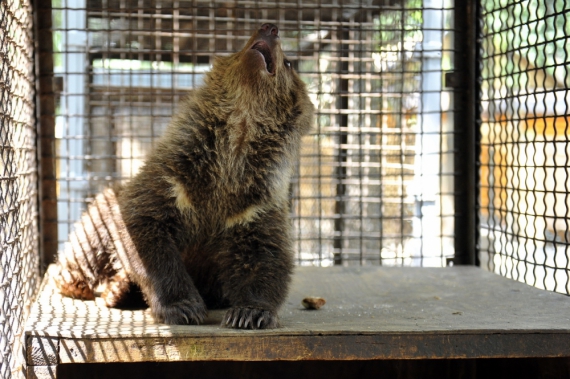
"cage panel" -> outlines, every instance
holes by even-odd
[[[56,118],[56,148],[59,231],[58,236],[60,247],[66,240],[72,224],[93,195],[111,183],[127,180],[134,175],[162,133],[186,92],[200,85],[215,56],[230,54],[242,48],[252,32],[266,21],[279,25],[282,46],[307,85],[316,110],[315,126],[303,142],[299,164],[290,189],[290,210],[299,265],[366,264],[413,265],[443,265],[454,255],[453,234],[453,95],[443,87],[443,71],[453,69],[453,4],[447,0],[412,0],[361,2],[346,1],[321,2],[255,1],[238,0],[233,2],[196,0],[163,1],[141,0],[53,0],[55,74],[63,82]]]
[[[480,257],[483,265],[495,272],[549,290],[570,294],[570,278],[568,226],[569,222],[568,174],[570,146],[569,141],[570,101],[568,61],[570,3],[559,0],[530,0],[521,2],[482,2],[481,91],[480,194],[479,201],[480,229]]]
[[[32,15],[31,4],[27,1],[7,1],[0,3],[0,245],[0,378],[23,378],[22,334],[24,321],[29,311],[29,306],[37,288],[39,273],[37,190],[37,175],[34,88]]]

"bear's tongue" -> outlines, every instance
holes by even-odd
[[[266,66],[267,71],[272,74],[274,73],[274,67],[271,52],[269,47],[266,42],[260,41],[253,45],[251,49],[259,51],[265,60]]]

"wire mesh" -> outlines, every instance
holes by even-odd
[[[23,323],[28,312],[31,301],[37,287],[39,274],[38,268],[37,181],[37,170],[35,140],[33,53],[32,16],[31,7],[28,1],[14,1],[9,0],[0,2],[0,241],[1,245],[0,256],[0,378],[23,377],[21,346]]]
[[[291,187],[291,212],[299,264],[330,265],[335,264],[444,265],[453,254],[453,97],[442,85],[442,72],[453,69],[453,12],[450,0],[428,0],[300,2],[249,0],[222,1],[84,0],[53,0],[54,66],[60,85],[55,132],[60,246],[66,240],[69,229],[93,194],[113,182],[126,180],[136,173],[146,155],[166,127],[177,104],[187,91],[201,84],[214,56],[230,54],[242,48],[252,31],[264,22],[273,22],[280,26],[282,46],[307,84],[317,111],[314,129],[304,140],[298,170]]]
[[[570,73],[568,68],[570,63],[570,3],[562,0],[530,0],[521,2],[509,1],[482,1],[481,105],[482,109],[480,169],[481,190],[479,202],[480,232],[480,258],[483,266],[499,274],[549,290],[570,294],[569,218],[570,214],[569,190],[570,144]]]

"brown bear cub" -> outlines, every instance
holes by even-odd
[[[62,294],[80,299],[94,299],[94,288],[103,283],[106,289],[101,295],[109,307],[124,305],[138,286],[155,319],[168,324],[199,324],[204,320],[208,308],[229,307],[221,325],[237,328],[273,328],[279,325],[277,312],[287,295],[293,264],[293,256],[288,215],[288,187],[293,168],[298,157],[302,137],[312,125],[313,109],[305,85],[294,71],[281,48],[278,28],[272,24],[265,24],[251,36],[243,50],[230,56],[217,58],[202,87],[195,90],[188,97],[138,174],[122,188],[107,189],[97,196],[77,224],[65,249],[59,253],[57,282]]]

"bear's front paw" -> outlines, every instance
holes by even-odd
[[[277,316],[274,312],[256,308],[242,307],[233,307],[227,311],[222,321],[222,326],[243,329],[269,329],[279,327],[279,321]]]
[[[203,322],[207,315],[207,309],[202,299],[186,299],[165,305],[160,304],[152,309],[153,316],[160,322],[167,324],[176,325],[199,324]]]

